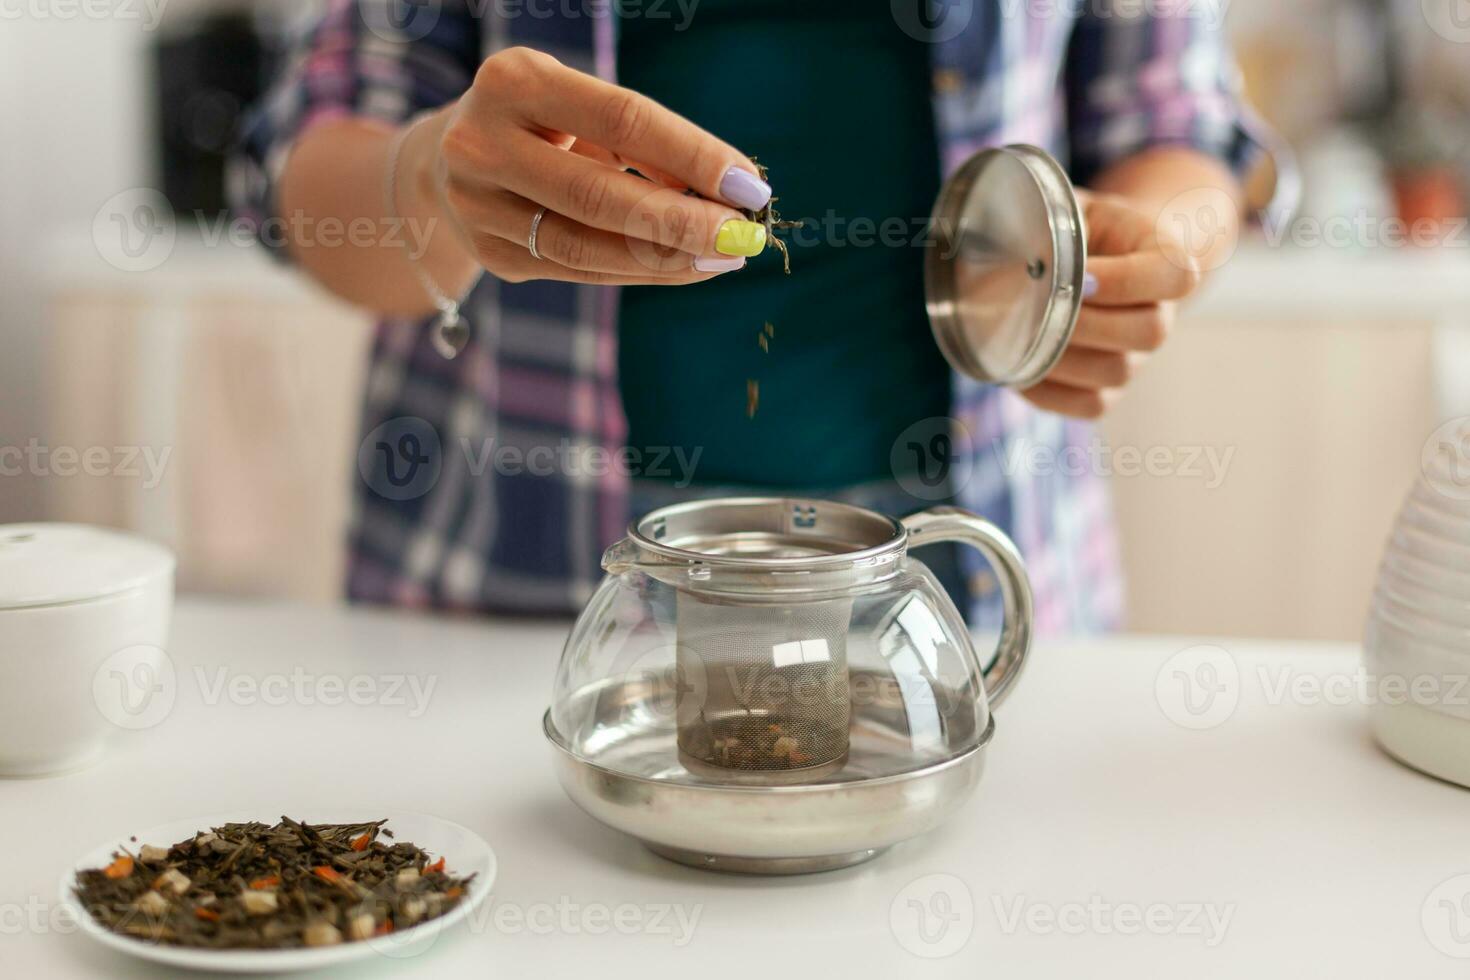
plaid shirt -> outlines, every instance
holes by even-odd
[[[475,337],[457,360],[447,361],[431,348],[429,323],[385,322],[377,330],[367,388],[347,594],[355,600],[436,607],[543,612],[578,610],[600,578],[599,552],[622,535],[630,518],[626,475],[608,462],[626,437],[616,372],[617,290],[547,281],[507,284],[486,275],[464,304]],[[946,173],[981,147],[1019,142],[1042,145],[1067,162],[1078,184],[1120,159],[1160,143],[1193,146],[1244,169],[1258,148],[1244,127],[1235,70],[1219,32],[1217,0],[1047,2],[1043,0],[937,0],[929,20],[904,26],[931,39],[933,103]],[[332,0],[251,122],[233,184],[240,213],[260,223],[273,212],[273,182],[295,137],[324,120],[351,115],[396,122],[461,95],[484,57],[513,44],[540,48],[575,68],[614,78],[615,24],[606,0]],[[1122,583],[1106,485],[1066,460],[1086,460],[1093,427],[1036,410],[1013,393],[955,376],[952,414],[970,437],[957,440],[958,502],[1007,530],[1025,556],[1034,586],[1038,632],[1104,630],[1121,621]],[[555,451],[562,465],[485,466],[484,448]],[[994,617],[993,578],[970,566],[978,620]],[[1053,465],[1017,465],[1041,457]]]

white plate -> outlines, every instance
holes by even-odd
[[[463,899],[447,914],[412,927],[373,939],[308,949],[260,950],[210,950],[157,944],[114,933],[92,918],[77,900],[72,890],[77,870],[105,867],[121,845],[133,851],[144,843],[165,847],[220,824],[258,821],[274,826],[279,815],[256,812],[223,814],[178,821],[143,830],[128,830],[82,855],[60,878],[60,901],[92,938],[119,952],[142,959],[190,969],[232,973],[280,973],[301,971],[378,957],[401,958],[416,956],[428,950],[443,932],[467,917],[490,893],[497,870],[496,855],[482,839],[463,826],[425,814],[381,810],[368,813],[338,810],[290,812],[290,817],[310,823],[358,823],[386,818],[396,841],[410,842],[432,855],[447,858],[447,870],[457,877],[475,875]]]

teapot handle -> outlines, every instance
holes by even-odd
[[[995,657],[982,674],[990,706],[994,708],[1008,695],[1021,671],[1030,646],[1033,617],[1033,597],[1022,557],[1010,539],[991,523],[963,509],[952,507],[937,507],[908,516],[901,521],[907,532],[911,548],[943,542],[955,542],[970,545],[982,553],[996,572],[1001,592],[1004,621]]]

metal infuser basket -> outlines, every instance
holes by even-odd
[[[681,591],[676,598],[677,674],[686,681],[677,688],[679,760],[693,773],[734,782],[773,785],[813,779],[840,768],[847,760],[851,711],[846,650],[852,600],[829,599],[789,605],[767,602],[746,603]]]

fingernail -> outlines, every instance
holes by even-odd
[[[758,223],[744,220],[731,219],[722,224],[717,234],[716,251],[723,255],[734,256],[756,256],[762,252],[766,243],[766,232],[764,226]]]
[[[742,257],[732,258],[720,258],[699,256],[694,259],[693,267],[696,272],[715,272],[719,273],[738,270],[746,265],[746,259]]]
[[[1099,288],[1099,283],[1096,277],[1090,273],[1084,273],[1084,278],[1082,288],[1082,296],[1084,299],[1089,298],[1096,294]]]
[[[726,172],[721,181],[719,191],[721,198],[737,207],[750,210],[761,210],[769,201],[772,194],[771,187],[752,173],[738,167],[733,167]]]

